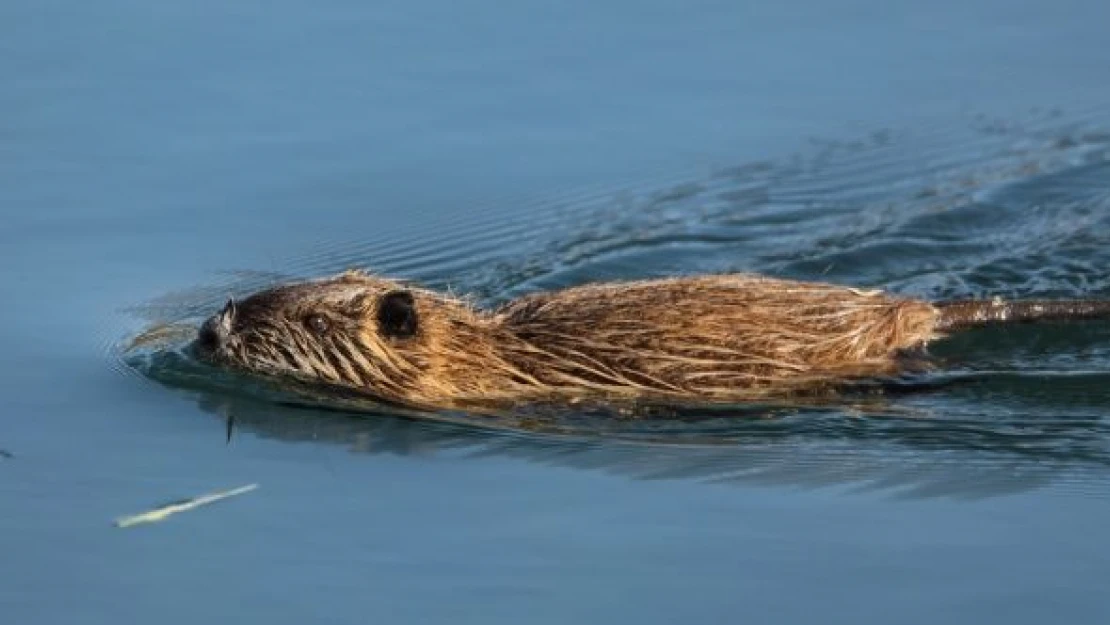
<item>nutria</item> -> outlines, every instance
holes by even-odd
[[[821,389],[843,382],[899,374],[910,356],[949,331],[998,322],[1110,317],[1110,301],[964,301],[936,303],[836,285],[745,275],[717,275],[588,285],[521,297],[495,310],[483,311],[462,300],[358,271],[268,289],[227,305],[203,324],[194,345],[203,359],[253,373],[286,376],[361,392],[376,399],[424,409],[509,405],[525,402],[637,402],[716,403],[755,400]]]

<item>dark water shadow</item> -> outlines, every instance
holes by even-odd
[[[372,403],[364,398],[323,395],[213,371],[178,352],[161,351],[127,359],[141,374],[186,394],[213,419],[213,444],[222,444],[224,437],[247,435],[286,442],[342,446],[353,453],[409,455],[442,454],[463,458],[508,457],[534,463],[614,474],[637,480],[687,480],[742,485],[879,491],[897,497],[987,498],[1049,486],[1101,495],[1110,472],[1109,430],[1098,415],[1056,415],[1051,418],[1013,418],[981,412],[983,396],[998,400],[1008,387],[986,388],[977,376],[953,373],[878,387],[837,401],[712,408],[644,411],[632,417],[601,409],[566,411],[520,409],[494,416],[457,413],[425,413]],[[1021,402],[1020,391],[1009,400]]]

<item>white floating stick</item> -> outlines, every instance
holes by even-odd
[[[120,518],[115,521],[114,525],[119,528],[124,528],[145,523],[159,522],[174,514],[190,510],[228,498],[250,492],[258,487],[258,483],[227,490],[210,493],[186,500],[169,504],[140,514]]]

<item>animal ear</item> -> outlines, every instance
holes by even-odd
[[[377,317],[381,333],[386,336],[397,338],[405,338],[413,336],[417,332],[418,318],[412,293],[406,290],[397,290],[386,293],[379,299]]]

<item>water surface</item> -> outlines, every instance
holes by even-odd
[[[923,297],[1110,297],[1110,108],[1105,3],[723,3],[710,2],[494,3],[137,3],[56,1],[0,6],[0,289],[4,295],[0,366],[5,410],[0,432],[0,615],[18,623],[198,622],[669,622],[1100,623],[1110,616],[1105,596],[1110,432],[1110,326],[1089,324],[975,332],[934,348],[945,367],[937,388],[826,405],[689,412],[679,418],[617,423],[579,414],[573,428],[493,427],[289,406],[187,377],[187,366],[127,366],[120,346],[150,324],[194,320],[232,296],[284,279],[319,275],[356,265],[473,295],[490,306],[518,294],[590,281],[718,271],[749,271],[883,288]],[[259,491],[149,527],[117,531],[111,519],[179,498],[254,481]]]

